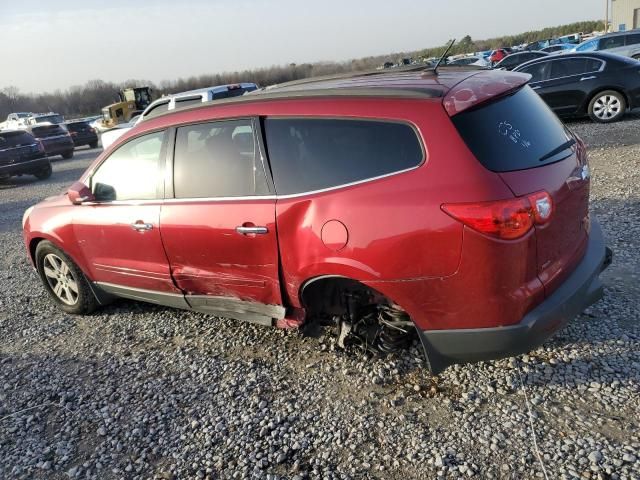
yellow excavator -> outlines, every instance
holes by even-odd
[[[102,108],[102,118],[98,125],[100,130],[106,130],[114,128],[118,125],[129,122],[131,118],[142,113],[147,106],[152,102],[152,91],[150,87],[143,87],[127,88],[122,90],[118,93],[120,101]]]

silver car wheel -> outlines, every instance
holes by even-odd
[[[593,112],[595,116],[603,120],[609,120],[619,115],[622,110],[622,106],[620,100],[616,97],[612,95],[602,95],[596,99],[593,108]]]
[[[51,253],[44,256],[43,265],[44,275],[53,292],[59,300],[68,305],[74,305],[78,302],[79,294],[78,285],[74,276],[66,262],[56,255]]]

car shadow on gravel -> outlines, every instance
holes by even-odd
[[[86,171],[86,167],[73,168],[69,169],[62,169],[59,165],[53,164],[53,172],[51,178],[44,180],[40,180],[31,175],[26,175],[7,178],[9,179],[0,180],[0,192],[4,190],[10,190],[21,187],[27,187],[33,185],[38,185],[42,186],[50,184],[61,183],[67,183],[71,184],[79,178]]]

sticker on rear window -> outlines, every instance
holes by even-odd
[[[506,121],[503,121],[498,124],[498,130],[501,135],[509,138],[512,142],[521,146],[524,148],[528,148],[531,146],[531,142],[527,140],[522,138],[521,133],[519,129],[514,128],[512,124]]]

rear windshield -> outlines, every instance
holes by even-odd
[[[568,142],[570,138],[561,122],[556,116],[530,87],[526,86],[513,94],[477,108],[455,115],[452,120],[459,133],[469,148],[485,168],[497,172],[505,172],[539,167],[562,159],[562,155],[550,155]]]
[[[64,120],[62,116],[58,115],[48,115],[50,116],[46,116],[36,117],[35,120],[36,123],[46,123],[59,124],[63,123]]]
[[[84,122],[75,122],[73,123],[69,123],[65,125],[67,125],[67,129],[71,131],[80,131],[88,129],[89,127],[88,123]]]
[[[45,125],[47,126],[35,127],[31,128],[33,135],[45,135],[49,136],[56,135],[61,135],[67,132],[63,128],[57,125]]]
[[[5,149],[25,145],[30,145],[35,143],[35,138],[26,132],[5,132],[0,134],[0,149]]]

